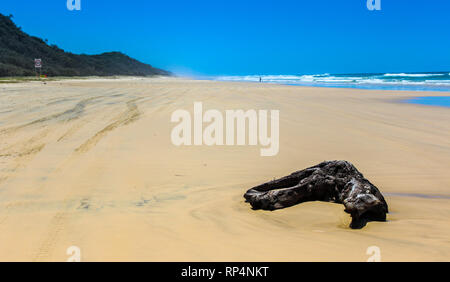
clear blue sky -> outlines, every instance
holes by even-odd
[[[81,0],[82,11],[67,11],[66,0],[1,0],[0,13],[14,15],[14,20],[26,33],[46,39],[67,51],[90,54],[111,51],[121,51],[137,59],[161,68],[183,73],[214,75],[275,74],[390,72],[402,72],[450,70],[450,0],[381,0],[382,11],[369,11],[366,7],[366,0],[203,0],[107,0]]]

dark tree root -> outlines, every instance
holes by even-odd
[[[289,207],[307,201],[325,201],[338,203],[342,203],[345,207],[345,211],[351,215],[352,219],[350,227],[356,229],[364,227],[368,221],[386,221],[386,213],[388,213],[388,206],[384,198],[378,188],[371,183],[350,163],[346,161],[325,161],[315,166],[295,172],[282,178],[268,182],[250,189],[244,194],[244,198],[250,203],[253,209],[274,210]]]

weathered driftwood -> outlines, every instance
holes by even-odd
[[[368,221],[385,221],[388,210],[388,206],[384,198],[376,186],[371,183],[350,163],[346,161],[326,161],[312,167],[299,171],[293,173],[285,177],[265,183],[250,189],[244,195],[246,201],[250,203],[254,209],[274,210],[289,207],[307,201],[329,201],[337,203],[342,203],[345,207],[345,212],[349,213],[352,217],[351,228],[363,228]]]

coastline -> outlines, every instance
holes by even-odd
[[[357,89],[378,90],[411,91],[427,91],[450,92],[450,71],[441,71],[439,72],[405,73],[366,73],[344,74],[314,74],[292,75],[257,75],[235,76],[222,76],[210,77],[210,79],[220,81],[235,81],[254,82],[275,83],[277,84],[310,87],[353,88]]]
[[[450,205],[450,177],[447,172],[450,162],[450,112],[445,108],[402,103],[396,101],[422,96],[449,96],[444,92],[428,92],[307,87],[239,82],[219,82],[178,78],[129,78],[116,80],[99,79],[50,81],[45,85],[36,83],[1,84],[4,91],[0,98],[0,230],[0,241],[9,243],[0,245],[0,261],[65,261],[67,246],[76,245],[81,248],[85,261],[366,261],[366,248],[373,245],[380,247],[383,261],[447,261],[450,256],[448,244]],[[349,160],[384,193],[391,209],[387,222],[371,222],[362,230],[348,229],[349,216],[343,212],[341,205],[317,202],[305,203],[275,212],[253,211],[242,197],[247,188],[332,158]],[[280,153],[275,157],[266,159],[259,156],[257,148],[249,146],[223,147],[219,146],[175,147],[170,143],[170,114],[179,108],[191,111],[194,101],[203,101],[207,109],[280,109]],[[441,195],[445,198],[408,197],[407,194]]]
[[[174,79],[198,81],[213,81],[222,82],[260,84],[259,82],[253,81],[227,81],[217,80],[210,78],[200,78],[176,76],[155,76],[151,77],[129,76],[124,76],[119,75],[115,76],[95,76],[73,77],[51,77],[43,79],[32,77],[4,77],[0,78],[0,85],[20,83],[36,82],[59,81],[98,81],[121,80],[133,80],[158,79]],[[416,96],[401,100],[396,99],[395,102],[409,103],[414,104],[428,106],[439,106],[448,107],[447,100],[445,105],[430,103],[413,102],[414,99],[429,98],[450,97],[450,90],[433,90],[411,89],[393,89],[386,86],[382,86],[378,87],[375,85],[364,87],[360,87],[356,86],[352,87],[348,85],[344,86],[328,85],[322,85],[318,84],[314,85],[288,84],[269,82],[264,84],[270,84],[284,86],[290,86],[306,88],[321,88],[344,89],[350,89],[374,91],[384,91],[407,92],[416,92],[421,93],[426,92],[437,93],[433,96],[428,95],[424,96]],[[442,93],[448,93],[448,95],[442,95]]]

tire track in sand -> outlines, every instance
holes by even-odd
[[[58,237],[61,232],[65,230],[68,213],[67,211],[60,211],[51,219],[46,235],[42,241],[39,248],[37,252],[33,258],[33,262],[37,262],[44,261],[51,257],[54,247],[57,241]]]
[[[79,118],[84,113],[86,106],[92,103],[96,100],[105,96],[98,96],[84,99],[79,102],[73,107],[59,113],[54,114],[37,119],[28,123],[0,130],[0,136],[14,134],[19,130],[28,128],[34,125],[44,124],[44,128],[41,132],[25,142],[16,143],[6,148],[0,148],[0,184],[4,182],[16,171],[21,167],[24,167],[27,162],[35,155],[41,151],[47,144],[44,140],[50,132],[48,125],[49,122],[55,120],[62,122],[68,122]],[[2,164],[7,162],[12,164],[3,166]],[[2,159],[6,160],[5,162],[1,162]]]
[[[65,231],[67,224],[68,218],[73,211],[73,204],[77,200],[70,194],[70,190],[69,193],[64,199],[65,207],[53,216],[46,230],[47,230],[40,244],[38,249],[33,257],[33,261],[37,262],[50,260],[51,258],[60,234]],[[113,121],[100,131],[98,132],[74,151],[78,153],[84,153],[88,151],[92,148],[104,137],[111,131],[121,126],[127,125],[139,119],[141,114],[135,102],[143,98],[137,98],[131,100],[126,103],[127,107],[127,110],[116,117]]]
[[[113,122],[109,124],[77,148],[76,147],[75,152],[80,153],[84,153],[88,151],[96,145],[103,138],[111,131],[121,126],[127,125],[139,119],[141,114],[135,102],[143,98],[142,97],[131,100],[126,103],[127,107],[127,110],[116,117]]]
[[[23,142],[17,143],[5,148],[0,148],[0,185],[4,182],[14,174],[19,168],[24,167],[28,161],[29,161],[44,148],[47,144],[42,140],[48,135],[49,131],[48,130],[44,130],[31,138]]]
[[[0,134],[9,134],[14,133],[19,130],[35,125],[41,124],[45,124],[50,121],[55,120],[59,120],[63,122],[71,121],[80,117],[84,112],[86,106],[91,103],[97,99],[102,98],[102,96],[97,97],[93,97],[82,100],[75,105],[71,108],[62,112],[43,117],[25,124],[20,125],[9,128],[4,129],[0,131]]]

